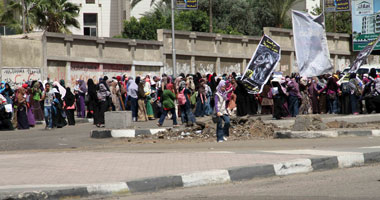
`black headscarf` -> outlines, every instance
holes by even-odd
[[[135,82],[138,86],[141,80],[141,77],[137,76]]]
[[[64,98],[63,98],[66,104],[66,106],[71,107],[75,102],[75,97],[73,93],[71,91],[69,87],[67,87],[66,90],[66,94]]]

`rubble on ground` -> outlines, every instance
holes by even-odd
[[[330,128],[358,128],[357,124],[351,123],[349,123],[345,121],[340,121],[334,120],[336,121],[329,122],[325,124]]]
[[[262,139],[273,138],[274,132],[279,129],[276,125],[269,123],[270,124],[265,123],[259,118],[256,119],[248,117],[232,117],[231,120],[230,137],[229,135],[228,140],[235,140],[258,139]],[[170,128],[165,131],[162,131],[152,136],[139,136],[142,138],[146,138],[166,140],[191,140],[212,141],[216,140],[216,124],[211,121],[213,120],[209,119],[202,122],[198,122],[191,127],[175,128]]]

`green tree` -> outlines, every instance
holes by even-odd
[[[334,18],[334,13],[327,13],[325,17],[325,24],[326,32],[331,32],[344,33],[351,34],[352,32],[352,23],[351,12],[336,12]],[[319,15],[322,13],[322,9],[319,7],[315,7],[311,13],[311,14],[315,15]],[[335,23],[335,31],[334,28],[334,21]]]
[[[35,25],[40,28],[47,31],[51,32],[70,33],[68,27],[73,26],[79,29],[79,23],[76,19],[77,16],[79,16],[79,12],[80,10],[78,6],[65,0],[34,0],[32,8],[30,11],[32,16],[32,20]]]
[[[146,13],[138,20],[133,17],[128,21],[124,21],[124,29],[121,37],[127,38],[153,40],[157,39],[157,35],[156,33],[157,29],[171,29],[171,11],[169,5],[164,2],[159,2],[155,4],[155,5],[153,10]],[[186,11],[182,10],[180,11],[176,11],[175,16],[175,29],[178,30],[191,31],[195,31],[204,32],[208,30],[208,17],[206,12],[200,10],[196,10]]]
[[[12,30],[13,32],[18,33],[22,33],[22,26],[21,21],[17,19],[17,12],[21,13],[22,8],[20,3],[16,2],[11,0],[12,1],[8,1],[6,5],[5,5],[3,1],[0,1],[0,25],[3,26],[4,26]]]
[[[258,0],[266,2],[266,7],[269,8],[270,14],[273,16],[274,20],[274,25],[277,27],[282,28],[290,26],[288,14],[291,8],[297,3],[301,1],[302,0]]]

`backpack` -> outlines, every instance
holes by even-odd
[[[184,90],[186,89],[183,89],[178,95],[177,100],[178,98],[178,103],[179,105],[183,105],[186,104],[186,98],[184,94]]]
[[[342,86],[342,93],[345,94],[351,94],[351,90],[350,89],[348,81],[347,83],[342,83],[341,88]]]

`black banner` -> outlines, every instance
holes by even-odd
[[[257,94],[261,93],[264,86],[269,79],[271,75],[278,63],[280,59],[281,55],[281,49],[279,45],[270,38],[268,36],[264,35],[259,44],[248,65],[242,78],[243,83],[248,90],[249,93],[253,94]]]
[[[373,41],[368,44],[364,49],[360,51],[358,55],[350,67],[349,73],[356,73],[361,66],[365,63],[367,58],[371,53],[373,49],[374,49],[380,38],[380,35],[379,35],[376,40]]]

